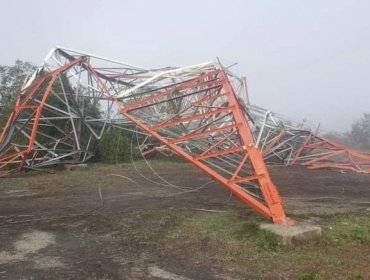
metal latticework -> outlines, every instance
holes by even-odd
[[[270,177],[261,154],[255,145],[248,117],[244,113],[239,103],[236,92],[244,86],[217,63],[206,63],[183,68],[149,70],[70,50],[57,48],[50,53],[44,63],[19,92],[16,105],[0,138],[0,169],[4,171],[0,176],[6,176],[12,173],[27,169],[33,169],[53,164],[69,162],[76,163],[85,161],[90,157],[89,148],[92,138],[99,139],[104,132],[107,124],[127,129],[135,125],[186,160],[192,163],[225,187],[229,189],[242,200],[264,216],[270,218],[276,223],[288,225],[293,223],[285,215],[280,196]]]
[[[370,173],[370,155],[366,153],[353,150],[346,147],[324,137],[304,126],[304,124],[292,121],[282,116],[263,109],[259,107],[249,105],[247,108],[248,114],[253,121],[255,128],[254,132],[256,139],[256,146],[260,149],[266,162],[280,162],[287,166],[299,164],[311,169],[329,168],[362,173]]]
[[[193,78],[186,71],[182,73],[177,70],[157,77],[149,83],[138,86],[131,92],[135,92],[135,99],[130,94],[121,96],[123,104],[120,110],[122,114],[179,155],[192,163],[223,185],[230,189],[240,198],[266,217],[270,217],[277,223],[285,224],[290,222],[285,216],[279,195],[269,176],[261,154],[254,144],[254,140],[248,122],[238,102],[237,98],[225,72],[221,70],[212,68],[202,70]]]
[[[26,82],[18,94],[15,106],[0,136],[0,178],[18,172],[63,163],[73,164],[85,162],[93,156],[91,146],[103,136],[109,126],[134,131],[139,127],[142,133],[156,140],[154,149],[146,150],[145,154],[164,149],[170,150],[190,162],[227,188],[256,210],[276,223],[285,224],[293,223],[285,216],[280,197],[265,166],[265,161],[281,162],[286,165],[301,164],[313,169],[328,168],[370,173],[370,155],[349,149],[319,135],[303,125],[249,103],[245,80],[237,77],[218,63],[211,62],[179,68],[148,69],[65,48],[55,48],[49,53],[44,62]]]

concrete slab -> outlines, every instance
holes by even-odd
[[[260,228],[271,232],[277,235],[281,240],[281,245],[290,245],[293,241],[311,240],[317,238],[321,236],[321,226],[314,225],[307,223],[300,222],[295,224],[296,225],[290,227],[273,224],[260,224]]]

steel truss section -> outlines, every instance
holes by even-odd
[[[237,98],[225,72],[218,69],[211,69],[194,78],[156,89],[158,80],[153,80],[149,90],[144,87],[137,87],[134,94],[141,97],[127,102],[120,110],[123,115],[183,158],[189,161],[226,187],[263,215],[272,219],[275,223],[284,224],[293,223],[285,216],[280,197],[270,178],[261,154],[255,146],[253,137],[249,128],[249,124],[239,105]]]
[[[320,169],[324,168],[337,169],[362,173],[370,173],[370,155],[349,149],[330,140],[309,131],[299,130],[283,130],[280,134],[275,137],[267,147],[263,150],[263,154],[266,159],[273,157],[278,157],[287,165],[300,164],[311,169]]]
[[[73,55],[62,49],[55,49],[48,56],[44,63],[30,78],[17,95],[15,106],[0,136],[0,178],[23,170],[36,169],[52,165],[84,162],[94,155],[89,151],[93,141],[101,138],[108,126],[130,129],[134,127],[125,120],[117,110],[115,104],[114,97],[105,95],[101,90],[100,79],[104,78],[105,86],[110,88],[111,92],[129,88],[135,74],[143,72],[144,70],[124,64],[98,59],[97,62],[109,64],[107,69],[100,69],[99,72],[91,67],[91,62],[95,58],[84,55]],[[130,77],[122,80],[121,76]]]
[[[254,134],[256,138],[256,145],[261,151],[266,162],[280,162],[287,166],[299,164],[311,169],[336,169],[361,173],[370,173],[370,154],[353,150],[346,147],[324,137],[315,132],[304,124],[292,121],[282,116],[256,106],[247,105],[247,111],[254,124]]]
[[[275,223],[289,225],[294,224],[285,214],[279,194],[269,175],[261,153],[255,145],[253,135],[250,128],[250,120],[244,113],[239,103],[236,92],[242,89],[238,79],[234,79],[219,64],[211,62],[182,68],[146,69],[63,48],[56,48],[47,57],[44,63],[27,82],[18,95],[16,105],[1,135],[0,142],[0,169],[5,171],[0,177],[24,170],[37,168],[59,163],[77,163],[86,161],[90,156],[89,149],[92,139],[99,139],[109,125],[131,130],[133,125],[140,128],[175,153],[193,164],[236,195],[244,202]],[[101,113],[95,112],[97,107]]]

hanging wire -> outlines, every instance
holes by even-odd
[[[141,149],[139,149],[140,151],[141,156],[144,160],[147,165],[153,172],[156,176],[164,182],[168,184],[170,186],[175,187],[181,189],[189,189],[191,188],[175,185],[171,183],[157,173],[150,164],[146,158],[143,154]],[[144,143],[139,143],[138,134],[137,132],[136,135],[137,144],[139,147],[144,145],[146,141],[146,139],[142,142]]]
[[[177,193],[171,194],[169,196],[198,191],[199,190],[207,186],[214,181],[212,180],[211,180],[195,188],[183,187],[176,185],[173,184],[169,182],[155,171],[151,165],[145,157],[140,148],[140,152],[141,156],[144,160],[147,165],[157,177],[161,179],[162,181],[167,183],[168,184],[163,184],[159,182],[155,182],[156,183],[158,184],[183,190],[183,189],[187,189],[189,190],[182,191]],[[139,172],[133,160],[133,152],[132,154],[133,146],[133,136],[135,135],[132,135],[131,140],[131,161],[135,168],[137,172],[138,171],[140,175],[147,179],[149,179],[153,183],[154,181],[146,177],[142,174]],[[142,143],[139,143],[137,128],[136,129],[136,135],[137,145],[140,146],[144,145],[146,140]]]
[[[131,137],[131,158],[131,162],[134,167],[134,168],[139,175],[143,178],[150,182],[155,183],[153,184],[169,187],[171,187],[182,190],[185,188],[183,187],[174,185],[169,182],[159,175],[152,167],[145,158],[140,150],[141,155],[147,165],[154,174],[164,182],[166,182],[167,183],[163,183],[155,181],[147,177],[143,174],[139,170],[136,165],[133,158],[133,144],[134,132]],[[138,144],[139,146],[138,138],[137,127],[136,129],[136,136]]]
[[[136,136],[136,140],[139,147],[145,145],[146,139],[141,143],[139,143],[138,133],[137,126],[134,133],[132,133],[130,143],[130,160],[132,165],[137,173],[143,178],[148,181],[157,185],[175,188],[182,191],[162,196],[165,197],[169,197],[198,191],[206,187],[215,181],[211,180],[208,181],[195,188],[191,188],[177,185],[171,183],[160,175],[154,169],[147,159],[145,157],[140,148],[140,154],[144,161],[148,167],[162,182],[159,182],[151,179],[146,176],[140,171],[135,163],[133,153],[134,140],[134,136]],[[119,174],[115,174],[113,173],[105,175],[105,177],[113,176],[114,177],[118,177],[122,178],[139,185],[136,181],[129,177]],[[118,151],[121,141],[121,134],[120,132],[117,142],[115,159],[116,161],[116,165],[119,166],[120,164],[118,158]],[[101,193],[101,186],[100,184],[99,189]]]

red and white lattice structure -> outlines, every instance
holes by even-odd
[[[276,119],[276,115],[250,104],[244,104],[243,100],[248,100],[245,81],[235,76],[218,63],[211,62],[180,68],[147,69],[78,51],[57,47],[49,53],[44,62],[26,82],[17,95],[16,104],[0,137],[0,177],[5,177],[20,171],[36,169],[51,165],[84,162],[93,156],[90,146],[94,139],[98,141],[110,126],[128,130],[140,129],[141,133],[156,139],[158,146],[170,150],[199,168],[261,214],[278,224],[289,225],[293,223],[285,214],[280,196],[269,175],[264,159],[277,158],[286,164],[302,163],[313,168],[327,167],[369,172],[370,157],[365,154],[353,152],[293,124]],[[349,155],[351,167],[347,161],[341,162],[333,157]]]
[[[265,161],[270,162],[280,162],[287,166],[299,164],[311,169],[320,169],[324,168],[345,171],[351,171],[361,173],[370,173],[370,154],[353,150],[324,137],[315,131],[307,127],[302,123],[295,122],[280,115],[252,105],[247,105],[247,110],[250,117],[253,121],[256,128],[254,131],[256,141],[256,145],[263,154]]]

